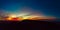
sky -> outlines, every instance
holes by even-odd
[[[0,0],[0,13],[3,9],[4,12],[6,12],[10,13],[8,12],[13,13],[17,13],[19,10],[20,12],[23,7],[27,7],[28,9],[28,7],[34,9],[33,11],[35,12],[36,11],[40,13],[42,11],[45,15],[50,16],[51,15],[52,16],[56,16],[54,17],[60,18],[60,1],[58,0]]]

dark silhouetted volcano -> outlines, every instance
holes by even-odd
[[[19,21],[0,21],[0,28],[7,29],[14,29],[27,30],[42,30],[40,29],[45,30],[53,30],[51,29],[55,30],[59,30],[60,26],[60,25],[53,22],[42,21],[32,20],[26,20],[22,21],[21,22]]]

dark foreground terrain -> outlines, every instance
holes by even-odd
[[[9,30],[19,30],[17,29],[24,30],[60,30],[60,24],[52,22],[43,21],[39,21],[33,20],[35,21],[29,20],[25,20],[23,21],[19,22],[21,21],[0,21],[0,29],[2,29],[6,30],[4,29]]]

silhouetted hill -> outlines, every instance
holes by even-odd
[[[60,30],[59,27],[60,29],[60,24],[57,24],[53,22],[42,21],[32,20],[26,20],[22,21],[21,22],[19,21],[0,21],[0,28],[7,29],[14,29],[27,30]]]

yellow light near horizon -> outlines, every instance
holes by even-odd
[[[24,16],[23,19],[27,19],[32,16]]]
[[[13,15],[13,16],[10,17],[17,17]]]
[[[8,17],[14,18],[17,16],[15,15],[11,15]]]

